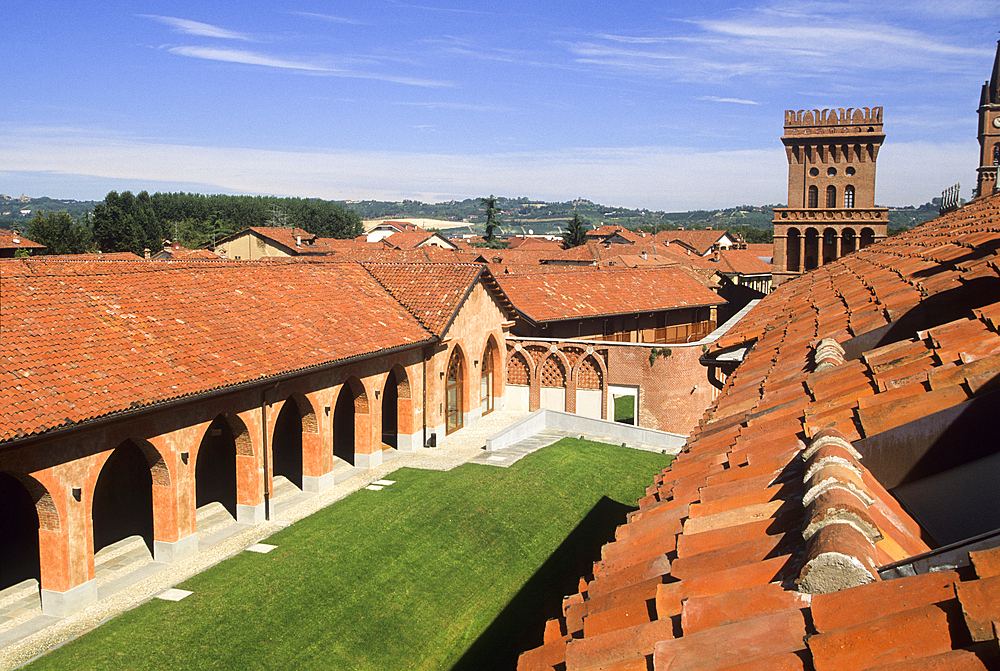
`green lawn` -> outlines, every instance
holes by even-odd
[[[624,395],[613,397],[614,405],[614,417],[615,421],[627,424],[635,425],[635,397],[631,395]]]
[[[195,592],[181,602],[150,601],[32,663],[28,669],[252,668],[387,669],[469,669],[512,668],[519,652],[540,644],[545,619],[558,615],[562,596],[575,591],[578,576],[588,573],[603,543],[609,541],[654,474],[669,464],[670,456],[566,438],[505,469],[468,464],[446,473],[403,468],[388,476],[397,483],[379,492],[361,490],[272,536],[264,542],[279,546],[268,555],[244,552],[177,586]]]

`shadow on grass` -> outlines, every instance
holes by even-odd
[[[508,670],[516,669],[517,659],[521,652],[542,645],[545,621],[560,616],[563,596],[577,592],[580,577],[591,574],[593,562],[600,558],[600,547],[614,539],[615,528],[626,521],[626,514],[636,509],[603,496],[532,577],[524,585],[492,623],[453,667],[451,671]]]

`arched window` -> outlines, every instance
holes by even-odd
[[[996,166],[1000,165],[1000,144],[998,144],[993,146],[993,154],[992,165]]]
[[[461,356],[457,347],[453,352],[448,365],[446,380],[446,435],[462,428],[464,423],[463,378],[464,374]]]
[[[855,208],[855,188],[851,185],[845,186],[844,195],[844,208]]]
[[[826,194],[826,208],[836,208],[836,187],[832,185],[827,187]]]
[[[808,195],[807,208],[818,208],[818,190],[817,186],[813,185],[808,188]]]

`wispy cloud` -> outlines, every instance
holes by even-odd
[[[308,18],[316,19],[324,22],[351,25],[370,25],[365,22],[354,19],[326,14],[309,12],[293,11],[287,13]]]
[[[248,34],[230,30],[209,24],[180,18],[155,15],[139,15],[173,27],[178,32],[188,35],[224,39],[247,41],[252,41],[252,37]]]
[[[695,99],[712,102],[729,103],[747,105],[760,105],[757,101],[735,98],[711,96],[700,96]]]
[[[442,109],[482,112],[507,111],[514,111],[510,108],[502,108],[486,105],[470,103],[445,102],[439,101],[432,102],[430,101],[395,101],[393,105],[419,108],[431,110]]]
[[[410,86],[433,88],[451,87],[453,83],[446,81],[414,78],[390,74],[360,71],[329,66],[316,62],[303,61],[273,56],[245,50],[194,46],[169,47],[168,52],[178,55],[194,58],[297,71],[340,77],[382,81]]]
[[[317,72],[330,72],[329,68],[325,68],[312,63],[290,60],[257,53],[251,51],[210,47],[190,46],[169,47],[168,52],[178,55],[202,59],[261,66],[283,69],[299,70]]]
[[[687,83],[717,83],[738,78],[754,77],[754,86],[763,84],[786,85],[791,78],[827,77],[827,86],[836,86],[838,77],[855,77],[862,70],[870,80],[877,72],[928,77],[966,71],[971,64],[991,57],[992,45],[972,49],[951,34],[933,33],[933,20],[917,31],[906,17],[903,3],[885,3],[873,9],[868,2],[797,2],[793,5],[777,1],[772,4],[729,12],[724,19],[693,17],[662,25],[658,33],[617,34],[603,31],[563,45],[578,64],[625,75],[652,77]],[[992,9],[988,13],[1000,15],[1000,10]],[[965,0],[974,5],[978,0]]]

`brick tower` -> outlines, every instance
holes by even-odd
[[[774,243],[772,276],[774,285],[887,237],[888,209],[874,205],[876,159],[884,138],[881,107],[854,109],[786,111],[783,141],[789,163],[788,206],[774,210]]]
[[[1000,42],[998,42],[997,52],[990,80],[983,85],[979,110],[979,128],[978,137],[981,148],[980,166],[978,172],[976,196],[988,195],[997,191],[997,176],[1000,163]]]

